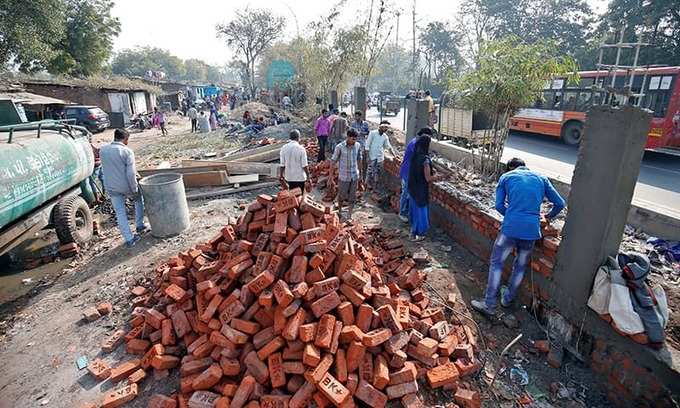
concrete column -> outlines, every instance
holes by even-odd
[[[568,203],[568,214],[562,233],[563,237],[558,252],[553,274],[555,289],[553,299],[562,315],[573,321],[581,321],[597,269],[609,255],[615,255],[619,249],[644,151],[651,115],[643,110],[629,106],[614,108],[607,106],[592,107],[589,112],[574,171]]]
[[[329,92],[330,104],[332,105],[334,109],[338,109],[339,108],[338,103],[338,95],[337,90],[332,90]]]
[[[354,87],[354,96],[355,112],[357,111],[362,112],[362,115],[365,121],[366,118],[366,87]]]
[[[407,115],[406,138],[406,144],[415,137],[417,132],[422,128],[428,126],[429,122],[428,104],[426,100],[420,99],[409,99],[407,105]]]

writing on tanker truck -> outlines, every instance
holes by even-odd
[[[680,67],[654,67],[634,70],[590,71],[579,72],[579,83],[569,83],[566,78],[557,77],[547,82],[540,99],[533,105],[519,110],[509,121],[509,127],[513,130],[561,138],[566,144],[578,144],[582,137],[587,110],[593,105],[608,104],[615,106],[626,104],[637,106],[650,110],[653,114],[646,145],[647,150],[667,151],[680,148]]]

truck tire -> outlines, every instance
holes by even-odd
[[[578,121],[571,121],[566,124],[563,128],[561,137],[564,143],[568,145],[577,145],[580,143],[583,133],[583,123]]]
[[[55,206],[54,213],[54,223],[57,236],[62,244],[74,242],[82,244],[90,240],[93,234],[93,217],[89,207],[83,198],[77,195],[72,195],[63,199]]]

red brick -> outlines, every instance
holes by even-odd
[[[301,387],[297,389],[297,390],[293,396],[289,401],[289,408],[306,408],[311,400],[316,389],[314,385],[308,382],[304,382]]]
[[[181,338],[192,331],[190,323],[185,313],[182,309],[178,309],[178,310],[174,312],[171,316],[172,321],[176,336],[179,338]]]
[[[392,332],[387,328],[381,328],[369,332],[364,335],[363,340],[363,344],[367,347],[373,347],[378,346],[389,340],[392,336]]]
[[[178,357],[169,355],[158,355],[153,357],[151,364],[155,369],[162,370],[169,369],[179,366],[180,360]]]
[[[259,332],[261,327],[258,323],[248,321],[236,318],[233,318],[230,323],[231,327],[247,334],[253,335]]]
[[[406,362],[403,368],[390,374],[390,378],[389,385],[395,385],[413,381],[415,381],[417,377],[417,370],[415,366],[412,362]]]
[[[459,387],[456,391],[454,398],[457,404],[458,404],[463,408],[481,408],[481,400],[478,392],[466,389]]]
[[[123,379],[128,377],[131,373],[135,371],[140,367],[141,361],[138,359],[134,359],[122,363],[115,367],[111,368],[111,373],[110,378],[112,382],[117,382]]]
[[[218,383],[222,377],[223,372],[219,364],[213,364],[195,378],[193,379],[192,384],[192,388],[195,390],[206,390],[212,387]]]
[[[182,364],[180,370],[180,376],[185,377],[194,374],[200,373],[209,367],[213,362],[211,358],[204,358],[202,359],[196,359]]]
[[[273,353],[268,356],[268,366],[270,382],[272,387],[275,388],[283,387],[286,383],[286,379],[285,374],[283,368],[283,362],[282,358],[281,353]]]
[[[418,391],[418,382],[414,381],[407,382],[395,385],[391,385],[386,388],[386,393],[389,399],[400,398],[408,394],[417,393]]]
[[[363,360],[364,355],[366,351],[366,348],[363,344],[353,340],[350,344],[347,350],[346,358],[347,360],[347,371],[351,373],[355,371]]]
[[[203,390],[200,390],[193,393],[186,406],[189,408],[211,408],[215,407],[215,403],[220,397],[220,395],[212,392]],[[178,408],[183,408],[181,402]]]
[[[288,408],[291,397],[287,395],[263,395],[260,399],[260,404],[261,408]]]
[[[175,332],[173,331],[173,327],[171,319],[166,319],[162,321],[161,328],[161,343],[164,345],[174,345],[176,342]]]
[[[287,283],[283,280],[278,280],[274,285],[272,291],[276,299],[278,304],[284,307],[290,304],[295,298],[289,288]]]
[[[358,385],[354,394],[355,397],[367,404],[367,406],[375,408],[381,408],[385,406],[387,402],[387,396],[383,393],[364,380],[360,380]]]
[[[341,302],[341,300],[336,292],[332,292],[317,300],[310,305],[310,307],[315,316],[318,318],[336,308]]]
[[[173,284],[169,285],[164,291],[165,294],[172,299],[177,302],[181,302],[184,300],[187,293],[184,289],[177,285],[173,283]]]
[[[145,322],[154,328],[158,330],[161,328],[161,323],[166,317],[164,314],[155,309],[151,308],[146,310],[144,315],[145,319]]]
[[[260,360],[264,360],[271,354],[279,350],[285,346],[286,341],[283,337],[279,336],[273,339],[258,351],[257,350],[257,355]]]
[[[317,347],[329,349],[331,344],[336,320],[335,316],[329,314],[325,314],[320,317],[317,327],[315,339],[314,343]]]
[[[303,354],[303,363],[309,366],[314,367],[318,364],[321,358],[320,353],[317,347],[310,343],[306,343]]]
[[[126,346],[126,352],[129,354],[134,354],[143,355],[150,346],[152,344],[148,340],[136,339],[131,339]]]
[[[124,341],[125,331],[123,330],[116,330],[111,336],[105,339],[102,343],[102,350],[105,352],[111,352],[119,345]]]
[[[384,389],[388,384],[390,379],[389,376],[389,369],[387,361],[383,355],[376,355],[373,366],[374,375],[372,381],[373,386],[380,390]]]
[[[102,381],[108,378],[111,374],[111,369],[109,365],[101,359],[98,358],[92,361],[91,361],[87,368],[90,374],[98,381]]]
[[[138,383],[142,381],[146,376],[146,371],[140,368],[132,373],[128,378],[128,383]]]
[[[252,351],[248,353],[243,361],[248,370],[249,373],[256,379],[258,383],[263,384],[266,382],[269,377],[269,373],[267,365],[260,359],[255,351]]]
[[[119,407],[134,399],[138,394],[138,388],[137,384],[131,384],[122,388],[108,392],[104,397],[102,405],[102,408],[114,408]]]
[[[323,393],[325,397],[329,399],[334,405],[339,407],[344,404],[347,400],[351,398],[350,391],[345,387],[336,379],[329,373],[326,373],[319,382],[318,386],[319,390]]]
[[[440,365],[429,370],[428,370],[426,375],[429,383],[432,388],[438,388],[447,385],[454,384],[458,381],[459,375],[458,371],[453,363],[449,361],[446,364]]]
[[[401,399],[402,405],[406,408],[424,408],[424,404],[423,403],[420,399],[417,394],[413,393],[414,394],[408,394],[402,397]]]
[[[370,331],[370,326],[374,309],[370,305],[364,304],[359,305],[355,320],[358,328],[364,333]]]
[[[250,375],[246,375],[240,383],[231,401],[230,408],[240,408],[244,406],[248,400],[255,387],[256,383],[255,378]]]

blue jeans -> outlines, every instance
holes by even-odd
[[[116,216],[116,220],[121,233],[126,242],[130,242],[133,238],[128,221],[125,203],[127,196],[119,193],[109,192],[109,194]],[[135,219],[137,229],[144,228],[144,206],[142,197],[140,192],[136,198],[130,197],[134,199]]]
[[[401,191],[399,207],[399,216],[409,217],[409,204],[410,196],[408,190],[407,181],[401,178]]]
[[[521,283],[534,246],[534,241],[511,238],[500,232],[495,240],[490,261],[488,281],[485,297],[486,307],[490,310],[494,310],[496,305],[496,299],[499,289],[504,263],[515,247],[518,251],[514,261],[512,273],[509,282],[509,288],[503,301],[506,304],[511,302],[515,297],[518,288]]]

